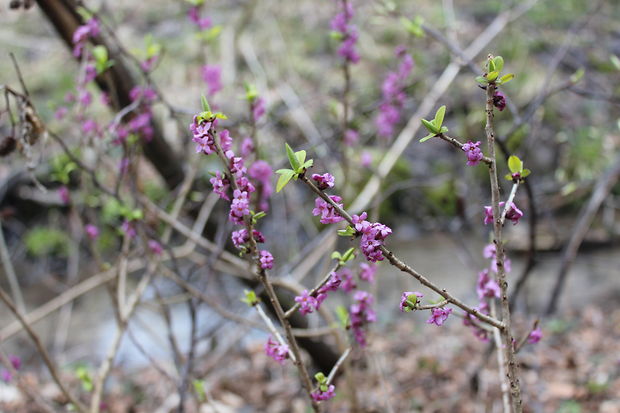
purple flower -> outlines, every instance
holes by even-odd
[[[317,186],[320,190],[325,190],[329,188],[333,188],[335,183],[335,179],[334,178],[331,174],[327,173],[323,174],[324,175],[314,174],[312,175],[312,179],[316,182]]]
[[[215,143],[213,135],[213,130],[214,122],[207,121],[203,119],[199,120],[198,116],[194,116],[193,122],[189,127],[193,135],[192,141],[197,144],[196,149],[196,153],[204,153],[208,155],[216,152]]]
[[[204,30],[210,28],[212,25],[211,19],[207,17],[200,18],[199,13],[199,7],[191,7],[188,12],[188,17],[191,22],[198,26],[200,30]]]
[[[218,65],[212,65],[208,64],[202,67],[202,77],[206,84],[208,88],[207,93],[209,96],[213,96],[223,88],[221,81],[221,67]]]
[[[376,321],[376,314],[371,306],[372,306],[374,299],[370,293],[363,291],[359,291],[354,294],[354,304],[350,305],[349,312],[350,325],[355,339],[361,346],[366,346],[366,326],[370,323]]]
[[[512,202],[511,205],[506,214],[506,219],[513,221],[513,225],[516,225],[521,217],[523,217],[523,212],[518,208],[514,202]],[[485,212],[484,224],[492,223],[494,219],[493,216],[493,211],[491,206],[484,206]],[[504,208],[505,202],[499,202],[499,208],[501,212]]]
[[[383,224],[379,223],[371,223],[366,220],[367,215],[364,211],[360,216],[353,215],[353,221],[355,225],[355,229],[361,234],[360,248],[368,261],[373,262],[382,261],[384,258],[381,250],[384,240],[393,232],[390,228]]]
[[[259,121],[264,115],[266,113],[265,100],[265,99],[261,97],[257,97],[259,98],[254,99],[251,104],[252,110],[252,116],[253,120],[255,123]]]
[[[152,239],[149,239],[147,243],[150,250],[153,254],[160,256],[163,252],[163,248],[161,244],[157,241]]]
[[[409,312],[415,308],[409,302],[416,304],[418,303],[419,299],[423,297],[423,294],[419,292],[403,292],[400,303],[400,308],[401,312]]]
[[[505,109],[506,105],[506,100],[504,95],[498,90],[496,90],[493,97],[493,102],[494,106],[498,108],[499,111],[503,111]]]
[[[151,103],[157,99],[157,94],[154,89],[146,87],[136,86],[130,90],[129,96],[131,101],[134,102],[139,99],[144,99],[147,103]]]
[[[262,269],[272,269],[273,267],[274,258],[270,252],[265,250],[261,250],[260,253],[260,259],[259,257],[260,264]]]
[[[231,238],[235,247],[240,248],[249,241],[248,230],[244,228],[237,231],[233,231]],[[253,235],[255,242],[260,243],[264,243],[265,239],[262,233],[257,230],[253,230]]]
[[[498,284],[494,279],[489,276],[489,271],[485,269],[479,273],[476,289],[479,298],[481,299],[485,297],[490,298],[500,298],[500,288]]]
[[[354,146],[359,140],[359,133],[355,130],[351,129],[347,129],[344,134],[344,143],[349,146]]]
[[[159,56],[158,55],[154,55],[140,62],[140,68],[145,72],[149,72],[153,69],[159,58]]]
[[[14,369],[16,370],[20,370],[22,365],[22,362],[20,357],[15,355],[12,355],[12,354],[8,356],[9,361]]]
[[[127,236],[130,238],[134,238],[137,234],[134,222],[132,221],[125,220],[121,226],[121,229],[125,234]]]
[[[543,335],[542,331],[541,329],[537,327],[536,329],[532,330],[528,337],[528,343],[533,344],[537,343],[542,339]]]
[[[289,357],[289,350],[288,345],[284,344],[280,344],[279,342],[273,340],[270,335],[267,342],[265,345],[265,351],[267,355],[271,357],[280,364],[284,364],[285,360]]]
[[[343,290],[348,293],[357,288],[357,285],[353,276],[353,274],[351,270],[345,267],[346,268],[342,268],[339,272],[339,276],[342,280],[342,284],[341,285]]]
[[[91,240],[95,240],[99,235],[99,230],[97,226],[91,224],[87,224],[85,227],[85,231],[87,235]]]
[[[360,56],[355,48],[358,37],[357,31],[355,27],[351,22],[354,12],[353,8],[351,3],[344,2],[342,3],[344,7],[332,20],[330,24],[331,29],[340,34],[341,41],[341,45],[337,53],[348,62],[353,63],[359,62]]]
[[[368,168],[372,165],[372,160],[373,160],[371,152],[365,151],[363,153],[362,151],[360,158],[360,162],[363,167]]]
[[[340,286],[342,282],[341,276],[335,272],[331,272],[331,276],[327,282],[316,292],[319,294],[325,294],[330,291],[336,291]]]
[[[254,152],[254,145],[252,140],[250,137],[246,137],[242,142],[240,146],[240,150],[242,157],[246,158],[247,157],[253,152]]]
[[[335,395],[335,387],[333,384],[328,386],[327,391],[324,392],[320,389],[317,390],[311,393],[311,396],[314,401],[325,401],[330,399],[334,397]]]
[[[259,160],[254,162],[248,170],[248,174],[251,178],[256,180],[260,182],[264,185],[269,182],[273,174],[273,171],[271,167],[265,160]]]
[[[229,180],[218,171],[217,170],[216,176],[210,179],[210,181],[213,186],[213,192],[220,196],[220,198],[230,201],[230,199],[227,193],[230,185]]]
[[[80,57],[84,48],[86,41],[91,37],[95,37],[99,35],[100,31],[99,23],[95,18],[91,18],[85,22],[85,24],[78,27],[73,34],[72,41],[74,45],[73,54],[76,57]]]
[[[12,375],[8,370],[2,369],[0,371],[0,380],[4,381],[6,383],[10,383],[12,380]]]
[[[66,115],[68,111],[68,108],[63,106],[57,108],[54,114],[54,118],[58,120],[62,120]]]
[[[219,133],[220,141],[220,145],[223,151],[225,152],[229,151],[232,147],[232,137],[230,136],[230,132],[226,129],[225,129],[220,132]]]
[[[396,48],[396,55],[401,61],[396,71],[388,73],[382,85],[382,98],[379,107],[379,112],[375,120],[375,124],[379,136],[383,138],[388,139],[392,137],[394,133],[394,129],[400,120],[401,116],[401,112],[406,98],[405,90],[408,79],[412,71],[414,64],[413,58],[406,52],[404,47],[400,46]]]
[[[92,119],[86,119],[82,124],[82,131],[84,134],[97,133],[99,128],[97,122]]]
[[[431,311],[431,317],[427,321],[428,324],[435,324],[438,326],[440,326],[444,324],[452,310],[451,308],[433,308]]]
[[[336,223],[340,222],[344,220],[336,211],[333,206],[318,196],[315,201],[315,207],[312,212],[314,216],[321,216],[320,222],[324,224]],[[343,208],[343,204],[338,204],[343,199],[337,195],[333,195],[328,197],[341,208]]]
[[[96,78],[97,74],[97,72],[95,66],[91,64],[87,64],[85,68],[83,83],[84,85],[91,82],[92,81]]]
[[[250,208],[248,193],[244,191],[235,190],[233,194],[233,198],[230,209],[229,218],[233,223],[239,224],[243,224],[243,217],[250,214]]]
[[[462,146],[462,150],[466,153],[468,159],[467,164],[469,166],[474,166],[478,164],[483,158],[483,154],[479,147],[481,143],[480,141],[475,142],[469,141]]]
[[[294,301],[300,304],[300,310],[301,314],[305,315],[314,312],[318,308],[320,304],[318,303],[316,298],[309,295],[308,290],[304,290],[301,295],[295,297]]]
[[[92,102],[92,94],[86,90],[80,90],[78,98],[78,102],[81,106],[85,107],[89,106]]]
[[[69,205],[71,201],[70,194],[70,192],[67,186],[64,185],[60,187],[58,191],[61,201],[64,205]]]
[[[359,278],[363,280],[372,283],[374,282],[374,278],[377,270],[377,266],[374,264],[361,263],[360,266]]]

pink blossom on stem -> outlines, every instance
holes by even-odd
[[[414,308],[409,302],[416,304],[423,295],[422,293],[416,291],[412,292],[403,292],[400,303],[400,308],[401,312],[408,312],[414,309]]]
[[[212,25],[211,19],[208,17],[203,17],[201,18],[199,13],[200,11],[199,7],[191,7],[188,12],[188,19],[193,23],[198,26],[199,30],[205,30],[211,27]]]
[[[340,222],[344,220],[336,211],[333,206],[318,196],[315,200],[315,207],[312,212],[314,216],[321,216],[320,222],[324,224],[336,223]],[[337,195],[333,195],[328,197],[342,208],[343,204],[338,203],[343,199]]]
[[[318,308],[320,304],[318,303],[316,298],[310,295],[309,294],[308,290],[303,290],[301,295],[295,297],[294,301],[300,304],[300,312],[304,315],[312,313]]]
[[[244,191],[235,190],[233,194],[233,198],[230,209],[229,218],[233,223],[239,224],[243,224],[243,217],[250,214],[248,193]]]
[[[274,341],[270,335],[267,342],[265,345],[265,351],[267,355],[271,357],[280,364],[284,364],[285,360],[289,357],[289,349],[287,344],[281,344],[275,340]]]
[[[154,255],[158,255],[158,256],[162,255],[163,251],[163,247],[162,246],[158,241],[151,239],[147,241],[147,243],[150,250]]]
[[[216,171],[216,176],[210,179],[210,181],[213,186],[213,192],[220,196],[223,200],[231,201],[227,193],[230,186],[230,183],[227,177],[221,174],[220,171]]]
[[[319,389],[311,393],[311,396],[314,401],[325,401],[330,399],[334,397],[335,395],[335,387],[333,384],[328,386],[327,391],[324,392]]]
[[[61,202],[65,205],[69,205],[71,201],[70,194],[70,192],[67,186],[64,185],[60,187],[58,191]]]
[[[347,129],[344,134],[344,143],[349,146],[355,146],[359,140],[359,133],[355,130],[351,129]]]
[[[452,311],[452,308],[433,308],[431,311],[431,317],[427,321],[428,324],[435,324],[438,326],[442,326]]]
[[[270,252],[265,250],[261,250],[260,253],[260,259],[259,257],[260,264],[262,269],[272,269],[273,267],[274,258]]]
[[[68,111],[68,108],[63,106],[57,108],[54,114],[54,118],[58,120],[62,120],[66,115]]]
[[[213,96],[223,88],[221,81],[221,66],[217,65],[208,64],[203,66],[202,71],[202,77],[208,87],[207,92],[208,96]]]
[[[121,229],[129,238],[133,238],[136,237],[137,233],[135,227],[135,223],[132,221],[124,220],[123,224],[122,224]]]
[[[514,202],[512,202],[506,214],[506,218],[514,223],[512,224],[515,225],[519,222],[520,218],[524,215],[522,211],[518,208]],[[492,206],[484,206],[485,213],[484,224],[486,225],[493,222],[494,218],[493,217],[493,211]],[[506,202],[500,202],[499,207],[500,211],[503,211],[504,206]]]
[[[393,232],[390,228],[383,224],[379,223],[371,223],[366,220],[367,215],[365,211],[360,216],[354,215],[352,216],[356,231],[361,234],[360,248],[368,261],[373,262],[382,261],[384,258],[381,249],[385,239]]]
[[[528,337],[528,343],[533,344],[537,343],[542,339],[543,335],[542,331],[541,329],[537,327],[536,329],[532,330]]]
[[[240,148],[240,150],[242,157],[247,158],[250,154],[254,152],[254,145],[253,141],[250,137],[246,137],[241,143]]]
[[[335,183],[335,179],[334,178],[331,174],[327,173],[326,173],[322,175],[317,174],[313,174],[311,177],[316,183],[317,187],[321,190],[325,190],[329,188],[333,188]]]
[[[479,147],[481,143],[480,141],[475,142],[469,141],[462,146],[462,150],[466,153],[468,159],[467,164],[469,166],[474,166],[478,164],[483,158],[483,154]]]
[[[87,235],[91,240],[95,240],[99,235],[99,231],[98,227],[92,224],[87,224],[85,227],[85,231]]]
[[[498,108],[499,112],[504,110],[506,106],[506,102],[505,95],[504,95],[498,90],[496,90],[493,97],[493,102],[494,106]]]
[[[374,282],[374,278],[377,270],[377,265],[375,264],[361,263],[360,266],[359,278],[363,280],[372,283]]]
[[[362,346],[366,346],[366,326],[370,323],[376,321],[376,314],[372,307],[374,299],[370,293],[363,291],[359,291],[354,294],[354,304],[350,305],[349,312],[350,324],[355,340]]]
[[[261,97],[257,97],[259,98],[254,99],[251,104],[252,110],[252,117],[254,122],[258,122],[264,115],[266,112],[265,99]]]
[[[341,286],[344,291],[348,293],[358,287],[356,283],[352,271],[346,267],[341,269],[338,273],[339,277],[341,278],[342,282]]]
[[[476,288],[477,294],[480,299],[487,298],[500,298],[500,288],[498,282],[489,276],[489,271],[485,269],[479,273]]]
[[[240,248],[250,240],[247,229],[244,228],[237,231],[233,231],[231,238],[235,247]],[[253,234],[254,240],[258,243],[264,243],[265,239],[262,233],[257,230],[253,230]]]

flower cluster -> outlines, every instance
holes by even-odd
[[[321,216],[320,222],[324,224],[336,223],[340,222],[345,219],[337,213],[335,209],[332,205],[321,198],[317,197],[315,201],[315,207],[312,212],[314,216]],[[343,208],[343,204],[341,204],[342,198],[336,195],[332,195],[328,197],[341,208]]]
[[[196,6],[189,8],[188,15],[188,19],[194,24],[201,30],[206,30],[212,26],[212,20],[208,17],[200,17],[200,8]]]
[[[497,266],[496,251],[496,246],[492,243],[485,246],[483,252],[484,257],[491,260],[491,264],[490,267],[492,271],[496,273],[498,272]],[[511,260],[504,256],[504,268],[506,273],[511,272]]]
[[[212,97],[222,89],[223,87],[221,80],[221,68],[219,65],[211,64],[207,64],[202,67],[202,77],[204,81],[207,85],[207,93],[209,97]]]
[[[236,155],[232,149],[233,145],[233,140],[228,130],[222,130],[217,137],[219,141],[220,156],[226,157],[228,173],[217,172],[211,180],[214,192],[223,199],[230,202],[229,220],[238,225],[244,225],[252,214],[250,196],[256,189],[245,173],[257,181],[261,191],[259,198],[259,206],[265,210],[267,200],[273,191],[270,180],[273,173],[270,166],[264,161],[255,161],[248,170],[245,166],[244,158]],[[192,141],[197,144],[196,151],[207,155],[218,152],[218,145],[216,141],[216,133],[214,129],[217,123],[217,118],[208,111],[195,116],[189,128],[193,135]],[[251,237],[247,228],[243,228],[232,233],[232,239],[234,246],[244,251]],[[258,264],[262,270],[273,269],[274,257],[268,250],[256,251]],[[257,243],[265,242],[264,236],[258,230],[252,230],[252,236]],[[232,201],[229,194],[233,186]]]
[[[542,339],[543,335],[542,330],[538,327],[533,330],[530,333],[528,337],[528,343],[533,344],[537,343]]]
[[[98,20],[95,18],[89,18],[85,23],[85,24],[78,27],[73,34],[72,40],[73,46],[74,44],[73,55],[76,57],[80,57],[84,49],[85,45],[89,38],[92,38],[98,36],[100,32],[100,28]]]
[[[372,307],[374,299],[370,293],[363,291],[357,291],[354,295],[354,304],[351,305],[349,309],[350,327],[352,329],[355,340],[362,346],[366,346],[366,331],[365,327],[369,323],[376,321],[376,314]]]
[[[8,359],[13,369],[17,371],[21,369],[22,362],[20,357],[19,357],[15,355],[10,355],[9,354]],[[8,383],[13,379],[12,375],[10,371],[5,369],[1,369],[0,372],[0,380],[5,381],[3,382]]]
[[[467,163],[468,166],[474,166],[478,164],[484,157],[482,152],[479,147],[481,143],[480,141],[475,142],[469,141],[463,145],[461,149],[465,152],[468,160]]]
[[[312,313],[319,308],[320,304],[317,299],[309,294],[308,290],[304,290],[301,295],[295,297],[295,302],[299,303],[300,307],[300,312],[304,315]]]
[[[500,298],[500,289],[499,285],[496,280],[490,277],[488,269],[484,269],[483,271],[479,272],[478,278],[476,286],[476,291],[478,295],[479,299],[488,298]]]
[[[273,340],[271,336],[269,336],[268,340],[265,345],[265,351],[267,355],[271,357],[276,361],[282,365],[289,356],[289,349],[288,345],[284,344],[280,344],[279,342]]]
[[[329,291],[336,291],[342,285],[342,278],[340,274],[335,272],[332,272],[330,277],[326,283],[316,290],[315,294],[310,294],[308,290],[304,290],[301,295],[295,297],[295,302],[300,303],[300,312],[304,315],[312,313],[316,310],[318,310],[320,306],[325,300]]]
[[[335,387],[332,383],[332,385],[329,385],[327,391],[322,391],[319,387],[319,389],[311,393],[311,396],[314,401],[325,401],[330,399],[334,397],[335,395]]]
[[[256,123],[264,116],[266,112],[265,99],[261,97],[256,97],[258,98],[252,99],[251,103],[252,119],[254,123]]]
[[[326,173],[322,175],[318,174],[313,174],[311,177],[315,182],[317,186],[320,190],[325,190],[329,188],[333,188],[335,184],[335,180],[333,176],[328,173]]]
[[[405,89],[407,80],[411,73],[414,64],[412,56],[407,53],[403,47],[396,48],[396,55],[402,60],[396,72],[389,72],[384,81],[382,87],[382,97],[377,117],[375,123],[379,136],[385,139],[389,139],[393,136],[395,127],[401,119],[401,112],[406,98]]]
[[[523,212],[518,208],[514,202],[511,202],[510,206],[506,213],[505,218],[513,222],[513,225],[516,225],[523,216]],[[492,206],[485,206],[484,209],[485,215],[484,220],[484,224],[486,225],[493,222],[494,219]],[[500,212],[504,207],[506,202],[500,202],[499,204]]]
[[[331,28],[341,40],[341,44],[338,50],[338,54],[345,59],[346,62],[355,63],[359,62],[360,58],[359,54],[356,49],[356,44],[359,36],[356,27],[351,22],[354,15],[354,11],[350,2],[346,0],[342,2],[343,9],[331,20]]]
[[[431,317],[427,321],[428,324],[434,324],[438,326],[442,326],[447,319],[450,314],[451,314],[452,310],[451,308],[432,308],[431,311]]]
[[[374,283],[374,279],[377,269],[377,265],[375,264],[361,263],[360,265],[359,278],[370,283]]]
[[[373,262],[382,261],[384,258],[381,248],[383,246],[384,240],[392,233],[392,229],[381,223],[371,223],[366,220],[367,216],[367,212],[363,212],[360,216],[354,215],[352,216],[356,231],[361,235],[360,248],[368,261]]]

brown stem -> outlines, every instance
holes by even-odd
[[[493,103],[496,85],[492,83],[487,86],[486,93],[486,124],[485,129],[488,147],[488,154],[492,161],[489,170],[491,186],[493,216],[494,242],[496,249],[498,280],[501,292],[500,296],[502,321],[506,327],[501,331],[503,348],[507,365],[507,373],[512,399],[513,413],[522,413],[522,404],[518,374],[518,368],[512,343],[513,341],[510,319],[510,310],[506,272],[504,266],[505,256],[502,238],[502,222],[499,204],[500,200],[500,191],[496,167],[495,142],[495,135],[493,123]]]

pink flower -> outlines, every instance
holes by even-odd
[[[360,158],[360,162],[363,167],[368,168],[372,165],[372,160],[373,160],[371,152],[365,151],[361,153]]]
[[[242,142],[240,146],[240,150],[242,157],[247,158],[253,151],[254,153],[254,145],[252,140],[250,137],[246,137]]]
[[[363,291],[359,291],[354,294],[354,304],[350,305],[349,312],[350,324],[355,340],[362,346],[366,346],[366,328],[369,323],[376,321],[376,314],[371,306],[372,306],[374,299],[370,293]]]
[[[543,335],[542,330],[539,328],[535,328],[537,329],[532,330],[528,337],[528,343],[533,344],[537,343],[542,339]]]
[[[232,147],[232,138],[229,132],[226,128],[219,133],[220,140],[220,144],[223,151],[225,152],[229,151]]]
[[[202,77],[206,84],[208,88],[207,93],[209,96],[213,96],[223,88],[221,81],[221,67],[218,65],[212,65],[208,64],[202,67]]]
[[[416,304],[420,300],[418,299],[423,297],[423,294],[419,292],[403,292],[400,303],[400,308],[401,312],[409,312],[415,308],[409,302]]]
[[[140,68],[145,72],[149,72],[153,69],[157,62],[159,58],[159,55],[155,55],[148,58],[141,62],[140,63]]]
[[[506,105],[506,100],[504,95],[498,90],[496,90],[493,97],[493,102],[494,106],[498,108],[499,111],[503,111],[505,109]]]
[[[85,107],[89,106],[92,102],[92,97],[91,93],[86,90],[80,90],[78,98],[78,102],[81,106]]]
[[[229,219],[234,223],[239,224],[243,224],[243,217],[250,214],[249,206],[250,208],[248,193],[244,191],[235,190],[233,194],[234,196],[232,201],[229,215]]]
[[[316,292],[320,294],[325,294],[330,291],[336,291],[340,286],[342,282],[340,275],[335,272],[331,272],[331,276],[327,282]]]
[[[500,288],[497,282],[489,276],[489,271],[485,269],[479,273],[476,289],[479,298],[500,298]]]
[[[462,146],[462,150],[466,153],[468,159],[467,164],[469,166],[474,166],[478,164],[483,158],[483,154],[479,147],[481,143],[480,141],[475,142],[469,141]]]
[[[335,395],[335,387],[333,384],[328,386],[327,391],[324,392],[319,389],[311,393],[311,395],[312,399],[318,402],[319,401],[325,401],[330,399],[334,397]]]
[[[320,304],[318,303],[316,298],[311,296],[307,290],[303,290],[301,295],[295,297],[294,301],[300,304],[300,312],[304,315],[312,313],[318,308]]]
[[[440,326],[444,324],[452,310],[451,308],[433,308],[431,311],[431,317],[427,321],[428,324],[435,324],[438,326]]]
[[[57,109],[54,114],[54,118],[58,120],[62,120],[66,115],[68,111],[67,107],[62,106],[58,108]]]
[[[252,112],[253,122],[257,122],[263,117],[266,112],[265,102],[265,98],[259,97],[252,101]]]
[[[351,129],[347,129],[345,133],[344,134],[344,143],[349,146],[354,146],[359,140],[359,133],[355,130]]]
[[[341,278],[342,282],[341,286],[344,291],[348,293],[357,288],[357,285],[353,276],[353,274],[350,269],[346,268],[342,268],[339,272],[339,277]]]
[[[85,227],[85,231],[87,235],[91,240],[95,240],[99,235],[99,230],[97,226],[91,224],[87,224]]]
[[[100,31],[99,23],[95,18],[91,18],[85,22],[85,24],[78,27],[73,34],[72,41],[74,45],[73,54],[76,57],[80,57],[84,48],[86,41],[91,37],[95,37],[99,35]]]
[[[159,242],[155,240],[151,239],[147,241],[147,243],[150,250],[154,255],[158,255],[158,256],[162,255],[163,252],[163,248]]]
[[[361,235],[360,247],[363,253],[366,257],[368,261],[373,262],[382,261],[384,258],[381,250],[384,240],[393,232],[390,228],[383,224],[379,223],[371,223],[366,220],[367,215],[364,211],[360,216],[353,215],[353,221],[355,224],[355,228]]]
[[[250,240],[249,238],[247,229],[243,228],[243,229],[237,231],[233,231],[231,238],[235,247],[240,248]],[[265,239],[262,233],[257,230],[253,230],[253,235],[255,242],[260,243],[264,243]]]
[[[71,201],[70,194],[70,192],[67,186],[64,185],[60,187],[58,191],[61,201],[64,205],[69,205]]]
[[[91,64],[87,64],[85,68],[84,76],[83,85],[89,83],[95,79],[97,75],[97,72],[95,66]]]
[[[285,360],[289,357],[289,350],[288,345],[284,344],[280,344],[279,342],[273,340],[270,335],[267,342],[265,345],[265,351],[267,355],[271,357],[280,364],[284,364]]]
[[[137,233],[136,231],[134,222],[132,221],[125,220],[122,225],[121,229],[129,238],[133,238],[136,237]]]
[[[157,99],[157,94],[154,89],[146,87],[136,86],[130,90],[129,96],[131,101],[134,102],[139,99],[144,99],[146,103],[151,103]]]
[[[323,174],[324,175],[314,174],[312,175],[312,179],[316,182],[317,186],[320,190],[325,190],[329,188],[333,188],[335,183],[335,179],[334,178],[331,174],[327,173]]]
[[[261,250],[260,253],[260,257],[259,259],[261,266],[262,269],[272,269],[273,267],[274,258],[270,252],[265,250]]]
[[[220,198],[230,201],[230,199],[227,193],[230,186],[229,180],[218,171],[217,170],[216,176],[210,179],[210,181],[213,186],[213,192],[220,196]]]
[[[518,223],[520,218],[524,215],[522,211],[518,208],[514,202],[512,202],[511,205],[506,214],[506,219],[511,220],[515,226]],[[492,206],[484,206],[485,213],[484,224],[492,223],[494,219],[493,214]],[[505,202],[499,202],[499,208],[501,212],[504,208]]]
[[[207,17],[201,18],[199,14],[199,7],[192,7],[188,12],[188,17],[191,22],[198,26],[200,30],[204,30],[210,28],[212,25],[211,19]]]
[[[321,216],[320,222],[324,224],[336,223],[340,222],[344,220],[336,211],[333,206],[318,196],[315,200],[315,207],[312,212],[314,216]],[[337,195],[333,195],[328,197],[342,208],[344,204],[338,204],[343,199]]]
[[[192,141],[197,144],[196,149],[196,153],[203,153],[208,155],[216,152],[215,144],[212,129],[215,122],[207,121],[203,119],[199,120],[198,116],[194,116],[193,122],[189,127],[193,135]]]
[[[360,266],[360,270],[359,275],[360,279],[371,283],[374,282],[374,278],[377,270],[377,266],[374,264],[361,263]]]

